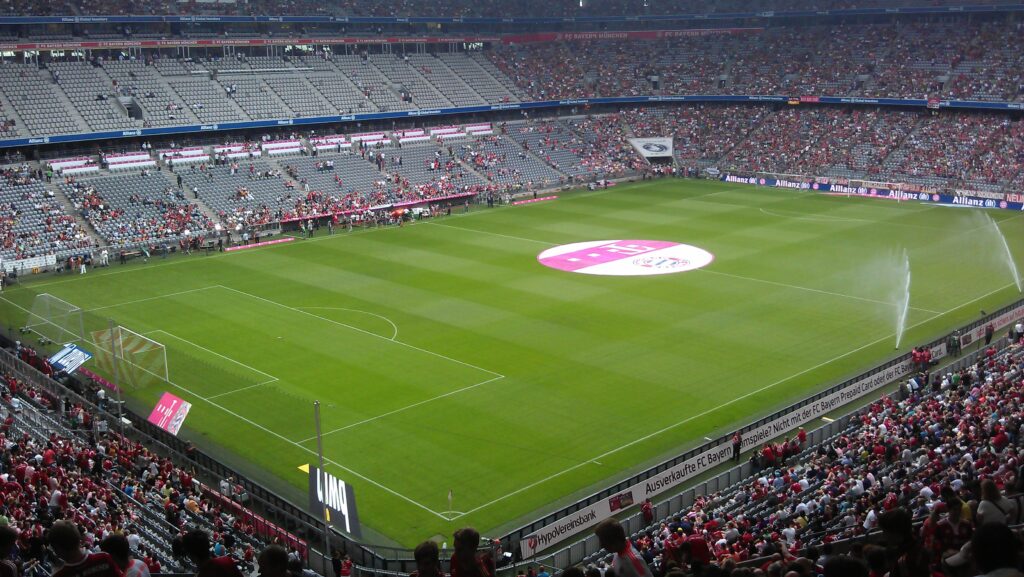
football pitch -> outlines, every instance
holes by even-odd
[[[297,467],[316,460],[312,402],[321,400],[327,470],[354,486],[361,522],[372,531],[366,541],[382,538],[407,546],[470,524],[490,537],[788,404],[895,355],[897,315],[905,284],[904,253],[909,257],[911,279],[908,318],[900,353],[1019,298],[998,236],[982,211],[697,181],[661,180],[564,194],[558,200],[469,212],[399,227],[361,230],[232,253],[136,263],[26,282],[3,292],[0,310],[5,326],[22,326],[37,294],[48,293],[166,345],[169,381],[131,389],[132,401],[149,409],[166,390],[194,404],[181,435],[231,454],[248,465],[243,472],[292,489],[291,500],[305,504],[306,475]],[[607,276],[558,270],[540,264],[538,254],[564,244],[620,239],[677,242],[707,250],[715,259],[699,270],[647,276]],[[1024,269],[1023,213],[992,211],[991,215]]]

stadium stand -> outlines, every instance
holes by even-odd
[[[345,54],[314,53],[291,56],[260,56],[237,53],[227,57],[173,58],[156,54],[141,59],[98,57],[91,61],[54,59],[42,65],[5,63],[0,69],[6,99],[21,122],[3,124],[29,136],[207,123],[510,103],[528,99],[575,99],[605,96],[674,95],[763,95],[979,99],[983,101],[1017,101],[1024,92],[1024,56],[1005,48],[1019,43],[1024,32],[1015,23],[957,21],[934,25],[918,21],[894,24],[782,26],[703,36],[645,40],[611,39],[511,44],[496,43],[484,50],[400,53],[363,50]]]
[[[467,143],[458,144],[461,160],[491,182],[526,190],[546,189],[564,181],[563,176],[531,155],[511,139],[501,134],[477,138]]]
[[[75,111],[75,106],[68,106],[57,96],[56,83],[53,78],[44,78],[44,72],[34,65],[26,64],[17,64],[4,62],[0,67],[0,88],[19,116],[23,120],[25,132],[31,135],[68,134],[85,131],[86,126],[70,114],[69,110]]]
[[[66,214],[59,202],[47,188],[33,177],[27,166],[2,170],[3,179],[0,183],[0,237],[3,243],[0,258],[14,260],[51,254],[62,256],[93,247],[93,241],[77,223],[72,215]]]
[[[181,237],[202,236],[214,230],[213,222],[194,204],[190,204],[180,190],[160,171],[153,172],[145,171],[124,176],[101,176],[79,180],[69,177],[61,185],[62,192],[73,202],[76,209],[90,222],[110,245],[125,246],[146,243],[176,242]]]
[[[895,3],[887,3],[880,0],[824,0],[809,4],[795,0],[760,0],[749,2],[730,0],[710,4],[696,0],[688,0],[663,6],[646,3],[641,0],[597,0],[580,4],[577,0],[561,1],[519,0],[512,7],[493,0],[481,2],[460,0],[447,5],[437,16],[454,17],[506,15],[512,17],[546,16],[555,17],[594,16],[621,16],[706,13],[757,12],[788,10],[813,10],[916,6],[925,3],[906,0]],[[244,6],[228,8],[219,3],[188,5],[164,0],[133,3],[122,0],[89,0],[75,3],[77,11],[62,3],[41,6],[29,3],[15,1],[7,4],[7,10],[21,14],[48,15],[74,13],[112,15],[136,14],[147,15],[272,15],[373,16],[419,16],[432,13],[430,4],[421,0],[407,0],[386,4],[367,4],[349,0],[328,4],[304,0],[292,0],[282,3],[264,0],[247,2]],[[982,0],[931,0],[925,4],[937,6],[987,4]]]
[[[978,504],[984,499],[981,480],[993,480],[996,488],[1016,496],[1024,487],[1017,444],[1022,426],[1017,404],[1024,387],[1024,345],[1015,343],[1000,353],[994,345],[979,353],[979,359],[958,370],[932,376],[931,383],[882,398],[857,413],[846,429],[817,445],[809,445],[796,436],[779,443],[766,443],[750,455],[755,474],[725,490],[698,497],[693,506],[632,535],[636,547],[657,576],[679,569],[689,573],[713,563],[727,574],[759,568],[770,574],[805,556],[816,563],[824,545],[864,536],[879,529],[884,514],[900,508],[916,521],[915,535],[924,548],[924,562],[935,575],[957,574],[942,562],[959,549],[981,523]],[[963,535],[949,529],[956,527],[955,517],[964,519]],[[1004,512],[1004,522],[1016,524],[1017,515]],[[609,561],[603,553],[590,557],[592,563]],[[1019,507],[1019,498],[1003,506]]]
[[[276,528],[267,534],[267,522],[237,502],[239,488],[224,480],[216,490],[198,479],[195,463],[176,463],[142,443],[109,430],[106,414],[99,412],[93,404],[69,390],[62,397],[52,389],[36,386],[12,372],[3,372],[0,379],[0,397],[2,397],[0,433],[4,439],[5,495],[12,496],[3,511],[10,524],[19,528],[19,561],[32,575],[49,575],[57,567],[53,558],[44,547],[45,531],[57,519],[71,519],[82,531],[86,549],[96,550],[101,540],[112,534],[124,534],[135,557],[147,566],[151,573],[184,573],[195,569],[187,559],[176,552],[174,543],[185,529],[206,529],[218,554],[228,555],[246,573],[253,571],[256,553],[268,544],[260,535],[278,535],[291,551],[304,552],[304,544]],[[19,343],[10,351],[29,366],[47,370],[47,362],[32,349]],[[103,397],[89,390],[90,398],[99,398],[99,411],[105,408]],[[13,355],[3,352],[5,366],[13,362]]]
[[[946,190],[1018,192],[1024,187],[1024,125],[1018,115],[948,110],[902,110],[869,105],[825,107],[807,101],[798,106],[721,104],[560,109],[561,117],[484,117],[479,131],[418,125],[317,127],[319,134],[347,133],[345,141],[316,140],[316,133],[233,134],[220,144],[201,139],[158,152],[61,152],[68,157],[48,162],[57,180],[43,177],[44,162],[6,167],[0,182],[0,255],[5,259],[83,254],[98,246],[164,245],[209,235],[331,215],[375,218],[393,207],[451,196],[533,191],[598,179],[636,176],[650,169],[627,141],[632,136],[672,136],[676,165],[696,175],[700,169],[886,181]],[[785,24],[741,33],[651,40],[590,40],[500,45],[410,53],[371,48],[284,55],[206,52],[195,58],[154,53],[84,61],[79,54],[21,63],[0,62],[0,136],[11,138],[203,124],[613,96],[662,95],[817,95],[1018,101],[1024,96],[1024,29],[1016,19],[972,21],[954,17],[939,21],[877,22],[829,26]],[[977,363],[937,379],[932,390],[885,398],[866,407],[846,430],[818,446],[767,444],[751,455],[757,474],[631,536],[658,577],[678,569],[700,574],[693,552],[705,549],[721,572],[746,577],[754,572],[733,566],[744,562],[776,577],[809,548],[863,536],[879,527],[884,513],[904,508],[919,522],[931,572],[950,575],[941,555],[965,540],[950,531],[950,508],[961,508],[976,527],[980,478],[992,479],[1000,489],[1023,489],[1020,456],[1023,345],[987,350]],[[6,468],[16,472],[3,491],[32,494],[48,503],[47,514],[72,518],[85,529],[90,547],[107,534],[123,530],[151,570],[192,571],[170,544],[186,527],[204,527],[248,572],[263,542],[255,536],[250,518],[183,468],[136,442],[98,431],[89,409],[5,376]],[[73,7],[78,14],[168,14],[421,15],[438,9],[419,0],[378,3],[252,0],[248,3],[86,0]],[[474,2],[459,0],[442,7],[450,15],[563,15],[808,9],[798,0],[727,0],[710,4],[688,0],[650,7],[645,0]],[[53,568],[37,543],[43,526],[26,502],[6,514],[24,527],[23,548],[44,574]],[[59,14],[71,6],[12,2],[0,5],[2,14]],[[881,0],[815,2],[814,9],[893,6]],[[77,38],[141,38],[133,33],[77,33]],[[231,32],[234,38],[270,38],[268,32]],[[319,144],[340,142],[347,148],[317,150]],[[609,560],[601,552],[588,558],[596,564]],[[72,39],[70,34],[46,34],[49,40]]]

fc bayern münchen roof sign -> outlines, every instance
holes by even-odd
[[[310,512],[319,517],[325,506],[327,510],[327,519],[330,526],[358,538],[362,537],[356,506],[353,487],[330,474],[307,464],[298,468],[309,474],[309,490]]]
[[[93,357],[91,353],[73,344],[68,344],[49,359],[49,363],[58,370],[70,374],[77,370],[80,366]]]
[[[673,139],[670,137],[659,137],[655,138],[633,138],[629,139],[630,142],[639,153],[645,158],[671,158],[673,155]]]

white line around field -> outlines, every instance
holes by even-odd
[[[257,295],[223,285],[216,285],[224,289],[283,308],[333,324],[340,326],[383,340],[443,359],[499,377],[505,377],[502,374],[432,351],[401,341],[396,340],[350,325],[325,317]]]
[[[558,243],[544,241],[522,237],[469,228],[451,225],[435,222],[426,222],[426,224],[433,226],[465,231],[488,235],[498,237],[545,245],[551,247],[558,246]]]
[[[368,418],[322,433],[322,437],[346,430],[365,424],[399,413],[451,396],[479,387],[504,378],[503,376],[498,376],[487,380],[442,394],[372,417]],[[298,442],[304,443],[317,439],[313,436]]]
[[[397,338],[399,331],[397,324],[386,316],[364,310],[340,307],[328,307],[308,306],[296,307],[296,308],[306,310],[324,310],[347,311],[356,312],[376,317],[383,320],[391,325],[393,333],[389,340],[393,341]]]
[[[294,441],[219,404],[208,398],[200,396],[185,387],[169,381],[167,382],[182,391],[215,407],[270,435],[298,448],[311,455],[316,456],[317,452]],[[443,519],[447,519],[444,515],[410,498],[331,459],[324,457],[324,461],[337,467],[353,475],[382,490]]]
[[[204,255],[201,260],[181,257],[173,259],[167,262],[149,263],[145,266],[123,265],[128,267],[108,272],[104,270],[101,274],[74,275],[70,278],[66,278],[30,284],[32,288],[39,289],[49,286],[83,281],[117,275],[178,265],[191,262],[206,261],[223,258],[237,257],[241,255],[248,255],[270,250],[279,250],[286,247],[301,246],[306,244],[334,240],[389,230],[401,230],[400,227],[385,226],[381,227],[365,228],[354,231],[321,236],[310,239],[302,239],[302,242],[279,244],[253,248],[237,252],[227,252],[208,255]],[[447,220],[492,213],[490,210],[477,210],[469,213],[457,213],[443,218]],[[408,224],[405,228],[425,223],[425,221],[419,221]]]
[[[230,395],[248,390],[268,384],[278,382],[278,378],[274,378],[262,382],[247,386],[235,389],[209,396],[207,399],[214,399]]]
[[[316,456],[316,452],[294,441],[219,404],[208,398],[200,396],[189,389],[168,379],[168,384],[233,416],[270,435],[298,448],[311,455]],[[440,513],[372,479],[361,474],[354,470],[324,456],[324,461],[337,467],[357,477],[378,488],[430,513],[443,519],[450,520]],[[29,310],[1,295],[0,299],[30,314]]]
[[[882,342],[895,338],[895,332],[816,365],[747,393],[697,414],[689,417],[589,459],[584,460],[576,465],[524,486],[512,492],[465,512],[465,516],[488,507],[587,465],[669,431],[694,420],[700,418],[798,377]],[[905,329],[909,330],[918,327],[940,317],[965,307],[1003,290],[1015,286],[1015,283],[1009,283],[972,300],[940,313],[934,315]]]
[[[727,277],[794,289],[845,298],[849,299],[895,307],[895,303],[829,291],[763,279],[718,271],[706,268],[695,269],[704,273],[719,275]],[[911,310],[933,314],[940,314],[939,311],[915,307],[910,307]]]
[[[800,213],[796,211],[780,211],[762,208],[759,211],[767,215],[786,219],[820,222],[858,222],[879,225],[890,225],[910,228],[914,228],[934,231],[939,230],[946,230],[942,227],[938,227],[918,225],[891,220],[876,220],[828,215],[818,215],[811,213]],[[925,212],[923,210],[914,212]]]
[[[211,289],[212,288],[218,288],[219,285],[213,285],[205,287],[180,291],[172,293],[139,299],[94,308],[83,311],[84,312],[92,312],[114,308],[139,303],[162,299]]]
[[[156,329],[145,334],[152,334],[159,333],[170,336],[172,338],[188,344],[194,347],[202,350],[206,352],[260,374],[269,379],[267,382],[272,382],[280,379],[270,374],[255,368],[247,364],[224,355],[210,349],[202,346],[194,342],[161,329]],[[267,384],[265,382],[260,384]]]

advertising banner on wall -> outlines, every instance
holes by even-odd
[[[673,139],[670,137],[630,138],[629,141],[640,155],[647,159],[658,158],[671,158],[673,154]]]
[[[727,441],[710,448],[606,499],[596,502],[533,532],[519,542],[522,558],[527,558],[563,540],[583,532],[615,514],[619,510],[665,492],[710,469],[729,461],[733,457],[732,443]],[[741,446],[744,451],[753,449],[766,442],[784,435],[809,422],[833,411],[852,401],[914,372],[914,363],[908,358],[903,361],[868,375],[810,404],[800,407],[773,420],[743,433]],[[939,360],[947,355],[945,343],[931,349],[934,359]]]
[[[153,410],[148,418],[149,422],[165,430],[174,435],[177,435],[181,427],[191,408],[191,404],[176,396],[170,393],[165,392],[158,403]]]
[[[349,484],[326,472],[322,472],[317,468],[307,464],[298,468],[309,474],[309,512],[320,519],[326,507],[327,520],[331,527],[357,537],[361,537],[361,533],[353,487]]]

